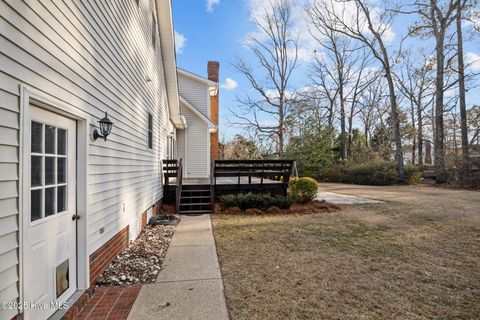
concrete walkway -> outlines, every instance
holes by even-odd
[[[182,216],[182,221],[177,227],[156,283],[144,285],[141,290],[132,308],[128,318],[134,320],[163,319],[168,320],[172,319],[221,320],[228,320],[228,312],[226,306],[221,276],[211,224],[210,215],[201,215],[197,216]]]
[[[346,195],[338,193],[323,191],[318,191],[316,199],[319,200],[324,200],[327,202],[337,205],[361,204],[376,204],[383,203],[382,201],[374,200],[350,195]]]

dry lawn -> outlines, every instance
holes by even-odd
[[[341,212],[299,216],[213,216],[214,229],[229,312],[232,319],[457,319],[480,319],[480,193],[436,188],[427,186],[411,187],[364,187],[330,184],[321,186],[326,190],[388,201],[384,204],[344,206]]]

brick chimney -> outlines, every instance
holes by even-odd
[[[219,95],[218,88],[216,94],[210,96],[210,109],[211,121],[218,126],[219,122]],[[219,134],[218,130],[215,132],[210,132],[210,139],[211,149],[210,147],[211,155],[211,160],[217,160],[219,157]],[[208,74],[208,79],[215,82],[219,83],[219,62],[215,61],[209,61],[207,70]]]

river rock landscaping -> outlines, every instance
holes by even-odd
[[[140,283],[150,283],[155,281],[159,272],[167,250],[174,233],[174,227],[170,225],[147,225],[136,240],[123,250],[109,266],[105,270],[96,282],[97,286],[109,286],[126,285]]]

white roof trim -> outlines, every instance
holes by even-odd
[[[177,67],[177,73],[181,75],[192,79],[212,87],[214,86],[218,86],[218,82],[213,81],[186,70],[181,68]]]
[[[189,102],[184,98],[180,95],[179,94],[180,102],[180,103],[184,105],[188,108],[199,117],[206,122],[209,126],[209,128],[217,128],[217,125],[214,123],[197,109]]]
[[[183,122],[181,118],[178,94],[178,85],[174,36],[171,0],[155,0],[156,6],[157,19],[159,31],[160,45],[163,63],[168,102],[169,108],[170,118],[175,127],[180,128],[184,126]]]

